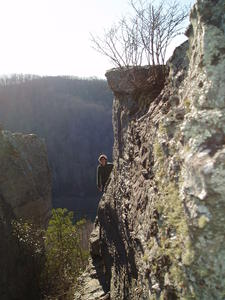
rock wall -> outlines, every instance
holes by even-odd
[[[51,178],[48,164],[46,148],[44,142],[35,135],[31,134],[25,135],[18,133],[13,134],[8,131],[0,131],[0,167],[1,171],[0,182],[1,206],[2,208],[2,200],[10,208],[11,212],[15,217],[20,218],[28,219],[44,226],[49,216],[51,207]],[[0,217],[4,216],[2,210],[0,210]]]
[[[99,204],[96,226],[91,238],[91,261],[86,273],[80,279],[80,285],[74,299],[125,299],[129,300],[146,299],[199,299],[203,300],[214,299],[225,299],[225,238],[225,84],[225,12],[224,1],[198,0],[191,12],[191,24],[187,32],[189,40],[175,50],[173,56],[168,63],[169,73],[165,87],[149,82],[149,89],[140,89],[140,85],[130,84],[132,80],[138,80],[140,74],[145,88],[152,69],[147,73],[145,69],[111,70],[106,75],[109,84],[115,95],[113,107],[114,143],[114,167],[109,185]]]
[[[15,228],[12,225],[12,221],[21,218],[25,221],[30,221],[38,226],[45,227],[50,216],[51,202],[51,178],[49,170],[45,145],[43,141],[33,134],[25,135],[18,133],[13,134],[7,131],[1,131],[0,132],[0,234],[0,268],[1,272],[0,281],[0,299],[5,300],[40,299],[39,292],[38,280],[40,276],[40,270],[38,269],[41,265],[36,264],[37,259],[41,260],[42,253],[33,253],[30,245],[23,244],[13,233]]]

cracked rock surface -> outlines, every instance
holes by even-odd
[[[43,141],[33,134],[29,134],[25,135],[20,133],[12,133],[8,131],[0,131],[0,167],[1,171],[0,180],[0,193],[3,200],[10,210],[13,215],[18,218],[22,218],[31,220],[38,224],[45,224],[49,217],[51,206],[51,178],[48,164],[46,147]],[[4,219],[4,213],[0,207],[0,217]]]
[[[225,238],[225,81],[225,12],[224,1],[198,0],[192,9],[190,17],[191,25],[187,33],[189,40],[176,49],[168,63],[169,73],[166,83],[163,89],[155,84],[141,92],[139,80],[137,92],[135,85],[131,88],[128,72],[136,72],[131,70],[120,70],[111,70],[107,77],[115,96],[113,108],[114,144],[114,167],[109,185],[99,204],[95,230],[91,239],[91,263],[84,276],[75,299],[101,299],[102,295],[114,300],[121,299],[133,300],[174,299],[225,299]],[[145,88],[149,74],[144,67],[142,74],[138,69],[139,78],[145,77]],[[96,291],[102,294],[96,297]],[[91,279],[94,273],[95,282]],[[122,77],[122,85],[118,85]]]

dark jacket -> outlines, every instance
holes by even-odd
[[[113,167],[113,164],[108,162],[107,163],[105,166],[103,166],[100,164],[98,165],[97,170],[97,187],[100,188],[102,187],[104,190],[104,188],[108,183],[109,177]]]

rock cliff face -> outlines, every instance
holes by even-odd
[[[46,149],[43,141],[37,138],[37,136],[32,134],[26,135],[18,133],[13,134],[8,131],[0,131],[0,167],[1,171],[0,182],[0,192],[1,196],[0,217],[4,217],[3,207],[8,207],[10,214],[18,218],[28,219],[42,225],[45,224],[49,216],[51,205],[51,179],[48,165]]]
[[[23,241],[20,241],[13,233],[14,229],[12,225],[12,221],[21,218],[25,221],[30,221],[39,226],[45,226],[50,215],[51,203],[51,181],[45,146],[43,141],[39,139],[34,135],[13,134],[7,131],[0,131],[0,168],[1,172],[0,177],[0,268],[1,272],[0,281],[0,300],[27,299],[40,299],[38,293],[38,278],[40,271],[35,264],[36,257],[34,257],[29,245],[23,245]]]
[[[188,30],[189,41],[177,48],[168,64],[169,72],[167,82],[161,91],[161,85],[149,83],[149,89],[138,89],[130,84],[130,80],[136,80],[140,74],[144,83],[148,81],[149,72],[144,69],[133,76],[137,69],[125,70],[111,70],[106,75],[109,84],[114,91],[115,97],[113,107],[114,141],[114,167],[109,185],[99,204],[96,226],[91,238],[91,259],[88,271],[80,278],[80,285],[74,299],[131,299],[199,299],[203,300],[214,299],[225,299],[225,238],[225,89],[225,12],[224,1],[198,0],[191,12],[191,25]]]

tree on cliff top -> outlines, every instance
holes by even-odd
[[[120,68],[132,66],[151,65],[165,65],[166,52],[170,43],[177,35],[181,34],[183,27],[183,23],[188,15],[189,9],[180,5],[179,1],[161,1],[156,5],[154,1],[143,2],[140,0],[137,2],[131,0],[129,2],[133,12],[134,12],[132,16],[128,18],[124,17],[119,20],[118,25],[114,25],[109,29],[104,31],[104,35],[102,37],[91,35],[93,46],[98,52],[108,57],[115,66]]]

